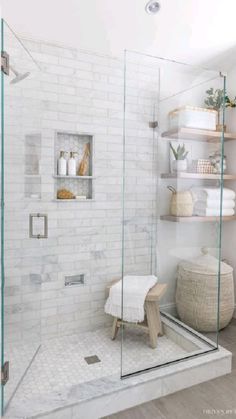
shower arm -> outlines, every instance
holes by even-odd
[[[15,70],[9,63],[9,69],[13,72],[16,77],[19,76],[19,72],[16,71],[18,70]]]

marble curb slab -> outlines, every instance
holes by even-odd
[[[24,406],[15,403],[6,416],[9,419],[30,419],[34,418],[55,419],[97,419],[134,406],[166,395],[217,377],[230,373],[231,371],[232,354],[220,346],[219,349],[197,357],[157,369],[153,371],[121,380],[118,375],[114,375],[74,386],[67,390],[44,396],[30,399]]]

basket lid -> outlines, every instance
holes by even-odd
[[[180,262],[179,266],[185,270],[192,272],[199,273],[203,275],[216,274],[218,274],[219,264],[219,263],[218,259],[208,253],[208,249],[204,247],[201,249],[202,253],[203,254],[196,258],[186,261]],[[226,263],[221,261],[220,266],[221,270],[221,274],[226,274],[231,273],[233,272],[233,268],[229,265]]]

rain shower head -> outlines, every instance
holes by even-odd
[[[14,73],[15,77],[12,79],[10,83],[13,84],[15,84],[21,81],[30,75],[30,72],[22,73],[17,72],[12,66],[10,66],[10,70]]]

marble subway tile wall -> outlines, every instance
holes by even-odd
[[[6,217],[5,221],[6,319],[6,341],[35,341],[94,329],[110,324],[111,320],[104,312],[105,287],[112,279],[121,277],[122,265],[122,206],[124,73],[122,60],[31,40],[24,39],[23,42],[40,66],[42,71],[32,71],[32,76],[17,85],[6,85],[6,112],[5,185]],[[155,157],[153,153],[153,131],[149,127],[150,111],[157,96],[153,95],[152,80],[156,76],[151,67],[144,70],[140,64],[136,64],[128,81],[126,125],[127,133],[126,151],[125,230],[125,273],[150,273],[153,256],[153,217],[155,209],[155,194],[153,186],[153,175],[155,168]],[[79,133],[88,133],[94,136],[94,194],[92,202],[56,202],[54,192],[54,144],[56,131]],[[36,213],[48,214],[48,239],[29,239],[29,214]],[[85,274],[85,284],[65,288],[65,276]],[[17,44],[9,40],[9,47],[16,63],[24,64],[27,60],[23,60]]]
[[[124,218],[125,222],[124,231],[124,272],[128,273],[131,271],[140,274],[149,274],[156,273],[156,247],[157,209],[157,139],[158,131],[150,128],[150,123],[158,119],[157,109],[158,105],[159,83],[159,62],[156,58],[149,57],[131,52],[126,52],[125,63],[125,147],[124,151],[125,159]]]

